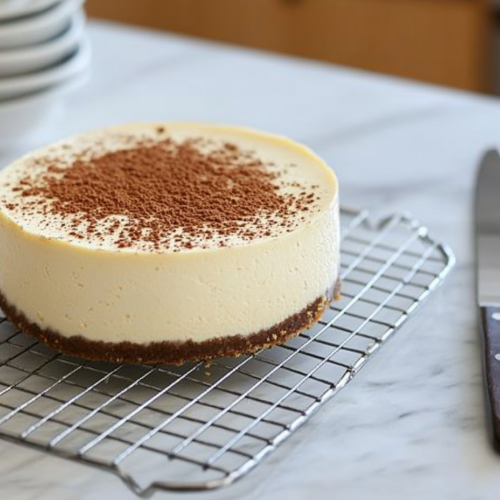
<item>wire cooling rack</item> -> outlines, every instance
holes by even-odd
[[[156,367],[90,362],[61,355],[19,332],[4,318],[0,321],[0,437],[116,473],[138,495],[148,498],[155,490],[186,491],[214,489],[231,483],[246,474],[350,381],[353,377],[443,279],[455,262],[452,251],[429,236],[427,229],[405,214],[395,215],[376,223],[372,222],[367,211],[341,209],[343,298],[332,305],[316,325],[287,343],[248,357],[218,359],[208,368],[202,363]]]

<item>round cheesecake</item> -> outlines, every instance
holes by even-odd
[[[147,364],[177,363],[250,353],[285,341],[314,323],[338,292],[339,268],[339,242],[338,185],[333,171],[307,148],[284,138],[241,128],[196,124],[157,123],[128,125],[95,131],[64,140],[22,157],[0,172],[0,304],[9,319],[22,330],[64,353],[92,359]]]

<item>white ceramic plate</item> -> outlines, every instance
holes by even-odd
[[[63,0],[58,4],[51,8],[36,15],[4,23],[0,27],[0,49],[5,49],[37,44],[48,40],[63,32],[65,28],[69,25],[69,20],[75,11],[80,8],[84,0]]]
[[[61,84],[22,98],[10,100],[0,104],[0,149],[5,149],[16,146],[29,140],[30,136],[51,120],[60,108],[65,96],[80,87],[88,80],[89,72],[86,71],[68,80]]]
[[[61,0],[4,0],[0,2],[0,20],[5,20],[18,17],[29,15],[43,10],[49,8],[59,2]]]
[[[17,97],[38,91],[43,89],[61,83],[88,68],[90,61],[90,46],[87,38],[83,38],[76,52],[66,60],[59,64],[48,69],[26,75],[9,77],[0,80],[0,101]]]
[[[31,46],[8,50],[0,51],[0,77],[18,75],[46,68],[57,63],[75,51],[84,33],[85,17],[82,11],[73,14],[68,30],[58,37],[39,45]]]

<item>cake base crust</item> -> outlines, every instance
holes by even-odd
[[[338,300],[340,293],[340,279],[333,287],[302,310],[271,328],[249,335],[238,335],[221,337],[201,342],[188,341],[180,342],[172,341],[154,342],[147,344],[124,342],[115,343],[102,341],[92,341],[80,336],[66,337],[48,329],[44,329],[27,319],[16,307],[9,303],[4,294],[0,291],[0,306],[9,320],[24,333],[65,354],[92,360],[100,360],[118,363],[158,365],[163,364],[181,364],[188,361],[207,361],[219,357],[234,357],[253,353],[283,343],[313,325],[321,316],[332,300]]]

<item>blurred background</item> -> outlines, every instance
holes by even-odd
[[[112,32],[112,27],[96,23],[89,30],[87,20],[99,19],[139,26],[283,54],[308,58],[483,94],[500,95],[500,0],[86,0],[0,0],[0,150],[18,146],[27,147],[29,138],[48,131],[51,123],[60,123],[67,97],[87,82],[93,71],[104,77],[115,72],[108,61],[100,68],[98,54],[92,55],[92,36],[96,42],[102,30]],[[147,59],[148,54],[136,54],[141,48],[115,46],[108,37],[105,42],[121,55],[123,50],[133,50],[137,57]],[[282,82],[289,89],[297,82]]]
[[[91,17],[123,22],[287,54],[305,57],[472,91],[500,94],[500,63],[500,36],[496,35],[500,27],[500,1],[478,0],[140,0],[87,0],[87,13]]]

